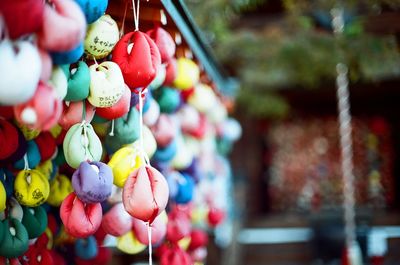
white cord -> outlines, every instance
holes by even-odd
[[[109,134],[109,136],[112,136],[113,138],[114,134],[114,125],[115,127],[114,122],[115,124],[114,120],[114,118],[111,122],[111,130]]]
[[[148,238],[149,244],[148,249],[149,247],[149,265],[152,265],[152,234],[150,222],[147,222],[148,234]]]
[[[353,161],[352,132],[349,95],[348,83],[349,85],[348,76],[348,69],[345,63],[338,63],[336,67],[337,75],[336,81],[337,89],[337,98],[338,102],[340,142],[341,148],[342,163],[341,163],[343,179],[343,188],[344,198],[343,202],[346,242],[347,247],[351,247],[354,243],[356,239],[355,208],[354,188]],[[338,36],[343,33],[344,27],[343,10],[339,9],[332,9],[332,24],[335,34]]]
[[[139,29],[139,16],[140,4],[140,0],[137,0],[137,10],[136,7],[134,0],[132,0],[133,10],[134,21],[135,27],[135,31],[138,31]]]

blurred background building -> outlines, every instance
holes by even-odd
[[[362,1],[336,1],[222,0],[208,1],[188,0],[187,3],[217,56],[232,75],[238,76],[241,85],[237,95],[235,114],[243,126],[243,135],[239,143],[235,145],[232,156],[235,187],[235,234],[233,244],[227,249],[219,248],[210,257],[209,264],[272,264],[276,265],[303,264],[340,264],[344,241],[342,201],[342,188],[335,80],[337,63],[343,60],[349,67],[351,110],[353,117],[353,138],[357,236],[364,258],[364,264],[400,264],[400,229],[399,222],[400,188],[399,173],[400,137],[399,106],[400,64],[400,2],[380,0]],[[331,9],[339,6],[344,9],[345,28],[343,36],[339,38],[334,36],[331,24]],[[384,256],[384,262],[372,256]]]

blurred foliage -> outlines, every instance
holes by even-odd
[[[353,14],[378,12],[383,4],[395,8],[400,8],[400,0],[353,0],[343,1],[348,11],[345,14],[346,27],[342,39],[335,38],[330,29],[330,10],[337,1],[329,0],[282,0],[282,5],[286,11],[278,21],[273,18],[269,19],[264,28],[258,30],[239,26],[241,14],[254,10],[269,0],[216,0],[210,1],[186,0],[197,22],[204,32],[219,58],[229,69],[233,69],[241,83],[241,91],[238,96],[238,103],[243,105],[251,115],[262,117],[282,117],[289,112],[289,107],[283,98],[278,95],[277,91],[283,88],[292,89],[296,88],[307,89],[315,89],[320,87],[328,81],[333,81],[336,76],[335,66],[338,61],[344,61],[349,65],[351,82],[363,82],[378,81],[400,75],[400,56],[395,37],[390,35],[386,36],[373,36],[366,33],[363,28],[365,18]]]

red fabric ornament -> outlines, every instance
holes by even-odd
[[[123,189],[123,203],[126,211],[132,216],[143,221],[152,223],[157,216],[164,210],[168,202],[169,192],[168,185],[163,175],[157,170],[150,166],[146,165],[140,167],[132,172],[127,179]]]
[[[59,52],[69,51],[77,47],[79,43],[83,41],[86,33],[86,20],[82,11],[78,4],[71,0],[52,0],[54,8],[49,5],[45,5],[42,31],[38,35],[39,45],[47,50]]]
[[[193,130],[189,130],[184,132],[198,139],[203,139],[207,131],[208,125],[207,117],[203,114],[201,114],[200,117],[198,127]]]
[[[83,117],[83,103],[82,101],[79,101],[75,102],[69,102],[69,105],[68,105],[64,103],[63,113],[62,114],[59,120],[59,125],[65,130],[67,130],[74,125],[81,122]],[[86,114],[84,118],[87,122],[91,122],[94,116],[95,112],[95,107],[92,106],[89,102],[85,101]]]
[[[38,146],[41,157],[42,162],[48,160],[53,157],[53,156],[56,152],[57,148],[56,142],[50,132],[42,132],[34,140]]]
[[[139,31],[131,32],[123,36],[114,48],[112,55],[112,60],[119,65],[123,74],[125,82],[132,91],[138,88],[145,88],[150,84],[157,74],[157,70],[161,63],[161,58],[159,50],[153,40],[146,34]]]
[[[53,63],[51,58],[48,52],[42,49],[39,49],[39,54],[41,59],[42,65],[42,69],[40,79],[41,81],[46,82],[50,79],[52,73],[52,69]]]
[[[184,90],[181,91],[181,94],[184,101],[187,102],[190,97],[190,96],[194,94],[195,88],[194,87]]]
[[[191,221],[189,217],[184,213],[177,210],[173,210],[169,215],[167,227],[167,239],[172,242],[177,242],[190,234],[191,230]]]
[[[97,108],[96,110],[96,114],[101,117],[110,120],[119,118],[123,116],[127,113],[128,113],[130,109],[131,93],[131,92],[128,86],[125,86],[125,89],[122,96],[118,102],[112,106],[111,107],[103,108]]]
[[[38,88],[35,92],[34,96],[28,101],[22,104],[16,105],[14,109],[15,116],[18,122],[22,124],[26,124],[29,128],[33,129],[42,130],[46,131],[51,129],[57,122],[61,115],[62,111],[62,103],[61,99],[57,97],[55,90],[49,85],[42,82],[39,82]]]
[[[65,265],[67,264],[64,258],[54,250],[51,250],[50,252],[52,256],[53,262],[53,264],[61,265]]]
[[[164,251],[165,252],[161,254],[160,260],[160,264],[163,265],[189,265],[193,264],[193,263],[189,254],[184,251],[176,245],[173,245],[172,247]]]
[[[29,247],[28,251],[24,254],[24,257],[20,259],[23,265],[52,265],[54,264],[52,256],[50,251],[45,248],[39,247],[35,244],[34,244]]]
[[[189,246],[189,250],[192,251],[198,248],[202,247],[207,246],[208,242],[208,235],[205,231],[198,229],[196,229],[192,231],[190,236],[191,238],[190,244]]]
[[[167,225],[165,220],[161,220],[164,218],[162,216],[158,216],[150,226],[151,232],[151,241],[153,245],[155,245],[161,242],[164,238],[166,234],[167,229]],[[132,226],[134,233],[136,237],[139,242],[145,245],[149,245],[148,234],[148,225],[144,222],[138,219],[134,218],[133,219],[133,226]]]
[[[0,106],[0,118],[3,117],[1,118],[9,119],[13,119],[14,115],[13,108],[12,106]]]
[[[176,135],[176,130],[175,125],[170,115],[162,114],[161,114],[158,120],[155,125],[151,127],[151,130],[157,143],[157,146],[161,148],[165,147],[170,144],[175,137]]]
[[[176,78],[177,74],[177,62],[175,58],[172,58],[168,63],[168,64],[166,67],[166,76],[163,85],[166,86],[171,86]]]
[[[7,258],[3,257],[0,256],[0,265],[21,265],[21,263],[18,258],[14,258],[8,259],[8,263],[7,260]]]
[[[60,210],[60,216],[66,230],[66,232],[72,236],[79,238],[85,238],[93,234],[97,231],[100,226],[102,218],[102,209],[100,203],[92,204],[85,204],[76,197],[75,193],[70,193],[65,199],[61,205]]]
[[[4,19],[7,27],[7,30],[11,39],[15,39],[24,35],[37,32],[41,29],[43,23],[44,9],[44,1],[30,0],[0,0],[0,12]]]
[[[160,52],[161,58],[161,62],[164,63],[169,62],[173,57],[175,53],[176,49],[176,45],[171,35],[165,30],[158,25],[153,29],[148,31],[147,33],[154,41],[158,48]]]
[[[131,230],[132,226],[133,218],[126,212],[122,203],[119,203],[115,205],[104,215],[102,222],[102,227],[106,233],[107,233],[114,236],[121,236],[127,233]]]
[[[208,213],[208,222],[210,226],[215,227],[220,224],[224,220],[225,216],[225,212],[223,210],[215,208],[211,208]]]
[[[25,139],[23,135],[18,128],[9,122],[5,120],[0,118],[0,165],[7,165],[18,160],[22,158],[26,152],[27,148],[27,144]]]

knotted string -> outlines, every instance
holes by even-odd
[[[133,9],[134,23],[135,27],[135,31],[138,31],[139,29],[139,16],[140,4],[140,0],[137,0],[137,8],[134,1],[135,0],[132,0]]]
[[[27,155],[27,153],[25,153],[24,157],[23,155],[24,163],[24,170],[30,170],[29,163]]]

